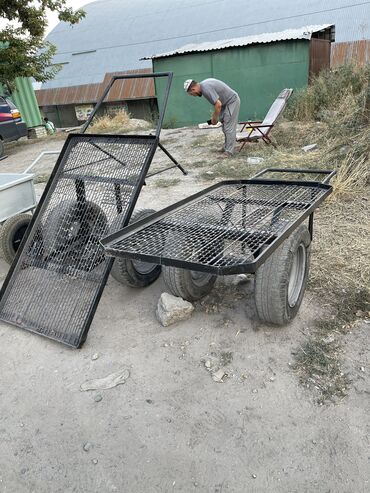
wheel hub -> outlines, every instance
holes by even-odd
[[[305,246],[301,243],[295,253],[292,264],[289,277],[288,290],[288,302],[290,307],[293,308],[296,304],[299,298],[303,285],[306,268],[306,251]]]
[[[157,264],[150,263],[137,260],[132,260],[132,263],[135,269],[138,273],[143,275],[148,274],[152,271],[157,267]]]
[[[195,271],[191,271],[191,277],[194,284],[199,287],[206,285],[212,276],[212,274],[201,272]]]

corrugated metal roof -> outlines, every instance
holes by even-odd
[[[150,67],[151,60],[139,60],[145,56],[176,50],[188,43],[214,42],[218,40],[257,35],[268,32],[277,32],[303,25],[313,25],[332,24],[336,25],[336,42],[370,38],[370,23],[365,20],[370,18],[370,4],[365,4],[360,0],[332,0],[325,2],[321,0],[266,0],[259,2],[240,0],[134,0],[99,0],[84,6],[87,16],[77,25],[71,26],[61,21],[48,36],[47,40],[56,45],[58,51],[52,63],[64,63],[63,68],[54,79],[44,84],[42,88],[51,88],[100,83],[107,72]]]
[[[325,24],[323,25],[306,26],[295,29],[290,29],[278,32],[262,34],[222,40],[214,42],[206,42],[195,44],[188,44],[176,50],[165,53],[153,55],[143,59],[153,59],[179,55],[194,52],[201,52],[219,50],[234,47],[241,47],[254,44],[264,44],[274,42],[290,40],[303,39],[310,40],[313,34],[327,31],[333,31],[328,33],[329,37],[327,38],[334,42],[334,26],[329,24]]]
[[[151,69],[139,69],[122,72],[112,72],[106,74],[102,83],[81,85],[62,88],[36,90],[35,93],[39,106],[65,105],[72,104],[95,103],[101,96],[104,90],[113,76],[118,75],[141,73],[151,73]],[[140,79],[118,80],[116,81],[106,97],[105,102],[110,102],[134,99],[143,99],[155,97],[155,90],[154,81],[151,77],[147,79]]]

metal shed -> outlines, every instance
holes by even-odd
[[[241,100],[240,118],[244,119],[255,118],[262,118],[279,92],[286,87],[297,89],[307,85],[311,76],[330,66],[330,49],[335,37],[334,25],[327,25],[310,26],[273,33],[269,33],[214,42],[186,45],[177,50],[152,56],[146,59],[152,59],[154,72],[169,71],[174,72],[174,80],[166,114],[166,125],[179,127],[196,124],[207,120],[212,110],[208,102],[203,99],[199,101],[188,97],[182,88],[184,80],[190,78],[199,81],[211,77],[223,80],[239,93]],[[165,88],[158,82],[155,87],[159,105]]]
[[[142,74],[151,73],[151,69],[138,69],[121,72],[113,72],[107,73],[101,83],[46,89],[35,90],[38,103],[44,114],[54,122],[59,127],[76,125],[87,119],[87,115],[82,114],[80,122],[77,116],[79,109],[88,109],[92,110],[94,104],[98,101],[111,78],[116,75]],[[151,118],[156,113],[157,109],[154,83],[153,79],[118,80],[109,93],[101,109],[100,115],[107,111],[121,109],[125,109],[133,116],[137,118]]]

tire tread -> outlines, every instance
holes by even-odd
[[[21,213],[6,220],[3,225],[1,229],[0,238],[0,247],[2,251],[4,259],[8,264],[12,264],[15,257],[16,252],[14,250],[12,242],[15,231],[21,227],[31,222],[32,218],[31,214]]]
[[[255,278],[255,302],[259,318],[265,322],[277,325],[283,325],[289,322],[294,317],[298,310],[302,300],[309,269],[310,249],[310,244],[311,240],[309,231],[305,225],[300,225],[260,267],[257,272]],[[286,308],[287,300],[287,278],[289,271],[293,254],[292,249],[297,248],[302,241],[306,248],[306,269],[301,292],[298,301],[289,314]]]

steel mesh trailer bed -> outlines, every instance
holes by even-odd
[[[125,225],[129,221],[159,142],[159,136],[172,77],[172,73],[140,74],[114,77],[95,109],[95,113],[115,80],[128,78],[167,77],[167,88],[155,135],[115,135],[71,134],[67,138],[44,193],[0,292],[0,320],[75,347],[81,346],[85,339],[113,262],[107,259],[99,242],[101,238]],[[92,114],[83,130],[92,120]]]
[[[121,262],[144,262],[164,266],[163,273],[168,288],[174,294],[190,300],[197,299],[211,290],[217,276],[241,273],[256,273],[256,277],[264,277],[261,282],[262,298],[266,298],[262,305],[272,305],[268,286],[275,283],[281,270],[285,270],[285,281],[287,305],[285,315],[265,315],[259,310],[260,318],[273,323],[286,323],[299,307],[308,273],[310,248],[313,231],[313,212],[332,191],[332,187],[327,183],[335,173],[328,171],[267,169],[249,180],[235,180],[221,182],[206,189],[103,239],[102,243],[107,254],[122,259]],[[287,173],[314,173],[327,176],[324,181],[285,180],[265,177],[269,173],[276,175]],[[274,292],[272,296],[276,298],[285,294]],[[301,224],[309,217],[308,228]]]

